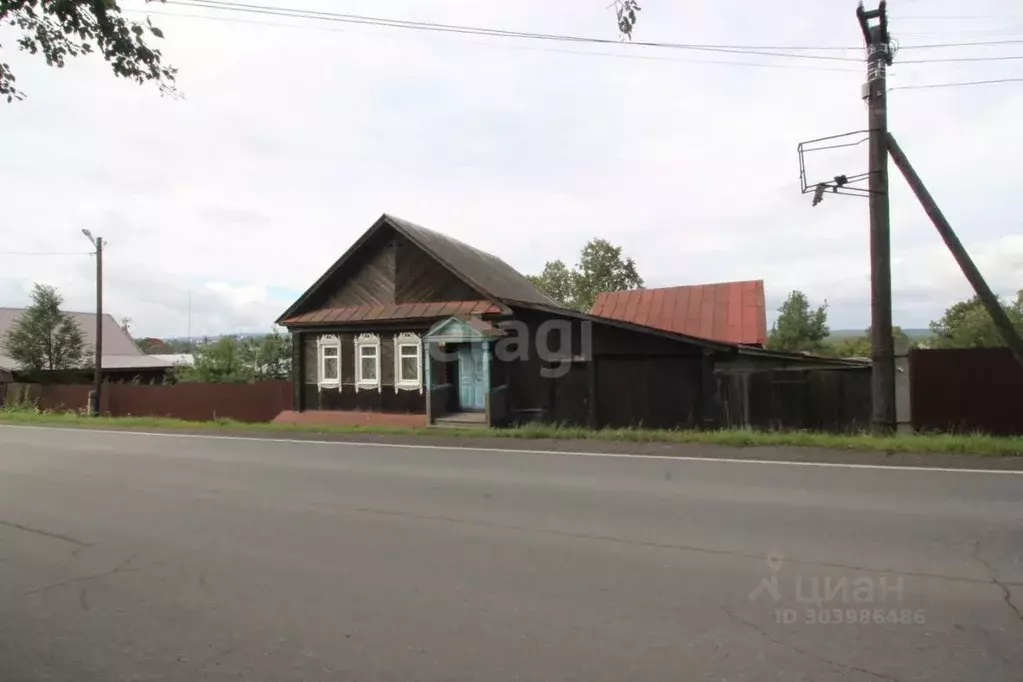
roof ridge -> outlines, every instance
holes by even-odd
[[[599,291],[598,294],[628,293],[638,291],[654,291],[671,289],[690,288],[702,286],[713,286],[737,284],[750,283],[762,283],[766,280],[762,278],[756,278],[752,279],[744,279],[720,281],[691,284],[674,285],[654,287],[644,287],[632,289]]]

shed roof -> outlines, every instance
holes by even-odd
[[[593,315],[632,323],[680,334],[735,344],[762,345],[767,342],[766,311],[763,280],[753,280],[675,287],[608,292],[599,293],[591,310]]]

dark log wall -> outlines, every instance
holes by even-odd
[[[356,390],[356,376],[355,365],[357,361],[355,341],[357,334],[349,332],[337,332],[341,347],[341,388],[319,387],[318,382],[319,363],[317,340],[320,335],[312,333],[305,334],[304,351],[306,359],[306,366],[303,381],[303,393],[306,410],[362,410],[404,413],[425,413],[425,395],[417,390],[395,390],[394,343],[394,332],[380,332],[380,372],[381,384],[379,388]]]
[[[393,242],[395,270],[394,303],[477,300],[484,297],[462,281],[446,268],[416,246],[400,235],[396,235]]]

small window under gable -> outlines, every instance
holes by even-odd
[[[340,387],[341,364],[340,341],[339,337],[334,335],[321,335],[317,340],[318,354],[318,386],[323,387]]]
[[[421,394],[423,390],[422,364],[423,359],[421,336],[408,332],[395,335],[394,341],[395,347],[395,392],[402,390],[418,390]]]
[[[378,335],[366,333],[356,337],[355,344],[356,379],[356,390],[378,388],[380,387],[380,339]]]

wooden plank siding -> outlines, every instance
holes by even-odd
[[[485,297],[460,279],[402,235],[384,231],[368,244],[364,257],[349,263],[332,277],[337,286],[326,283],[326,293],[319,296],[305,312],[309,313],[319,309],[364,306],[391,306],[396,304],[478,300]]]
[[[395,275],[394,296],[394,303],[459,301],[481,299],[482,295],[453,274],[447,269],[403,236],[397,235],[393,242]]]
[[[395,255],[392,240],[379,238],[373,240],[372,248],[366,252],[366,257],[350,264],[348,273],[337,273],[347,275],[325,299],[319,307],[344,307],[364,305],[376,305],[380,306],[393,304],[395,295]]]

